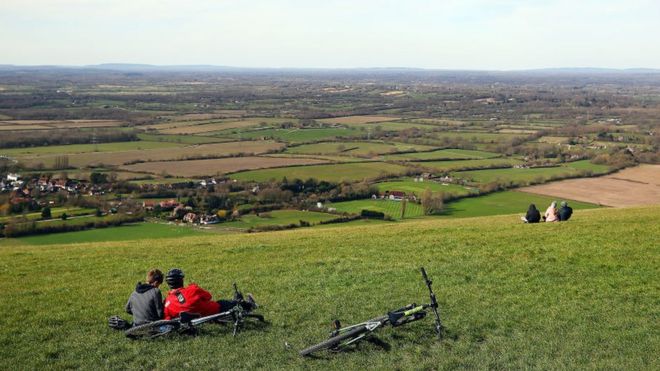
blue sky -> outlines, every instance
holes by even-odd
[[[55,64],[78,65],[102,63],[207,64],[246,67],[409,67],[453,69],[518,69],[560,67],[660,68],[660,0],[527,0],[408,0],[402,1],[378,0],[271,0],[0,0],[0,64]]]

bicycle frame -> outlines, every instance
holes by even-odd
[[[374,318],[364,322],[345,327],[341,327],[340,321],[335,321],[335,330],[331,332],[329,340],[311,347],[305,349],[300,352],[304,356],[323,348],[334,350],[340,350],[345,347],[357,342],[369,335],[379,328],[385,326],[389,323],[393,327],[399,326],[425,318],[429,309],[434,312],[435,320],[435,331],[441,339],[443,329],[438,310],[439,306],[432,288],[432,282],[428,277],[424,268],[420,268],[424,281],[429,290],[430,303],[418,305],[413,303],[406,306],[389,312],[384,316]]]

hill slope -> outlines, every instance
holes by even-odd
[[[206,236],[167,240],[0,248],[0,280],[5,283],[0,304],[0,359],[23,368],[182,368],[374,368],[541,368],[545,369],[588,368],[658,369],[659,333],[660,208],[578,210],[570,222],[523,226],[515,216],[421,221],[392,225],[300,230],[250,235]],[[232,280],[255,294],[271,324],[262,329],[248,329],[232,339],[229,329],[208,325],[197,338],[179,337],[154,341],[130,341],[105,326],[108,315],[120,313],[134,285],[151,266],[165,270],[175,266],[182,268],[189,278],[215,293],[229,295]],[[409,303],[428,299],[417,268],[424,265],[434,281],[448,335],[441,343],[434,339],[430,318],[399,328],[382,330],[377,335],[391,347],[389,351],[369,343],[361,344],[358,352],[329,355],[320,359],[300,359],[296,351],[325,337],[332,319],[339,318],[346,324],[370,318]]]

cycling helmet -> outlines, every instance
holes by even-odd
[[[183,280],[185,276],[182,270],[181,270],[177,268],[173,268],[168,271],[165,279],[168,285],[171,289],[174,289],[183,287]]]

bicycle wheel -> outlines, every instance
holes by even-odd
[[[169,333],[178,329],[181,325],[178,320],[160,320],[133,327],[125,331],[125,335],[130,338],[134,339],[143,338],[153,338],[165,335]]]
[[[342,343],[342,341],[352,339],[368,331],[366,326],[361,326],[353,329],[344,333],[328,339],[320,343],[307,348],[299,352],[300,356],[305,356],[309,355],[314,352],[325,349],[330,349],[336,347]]]

